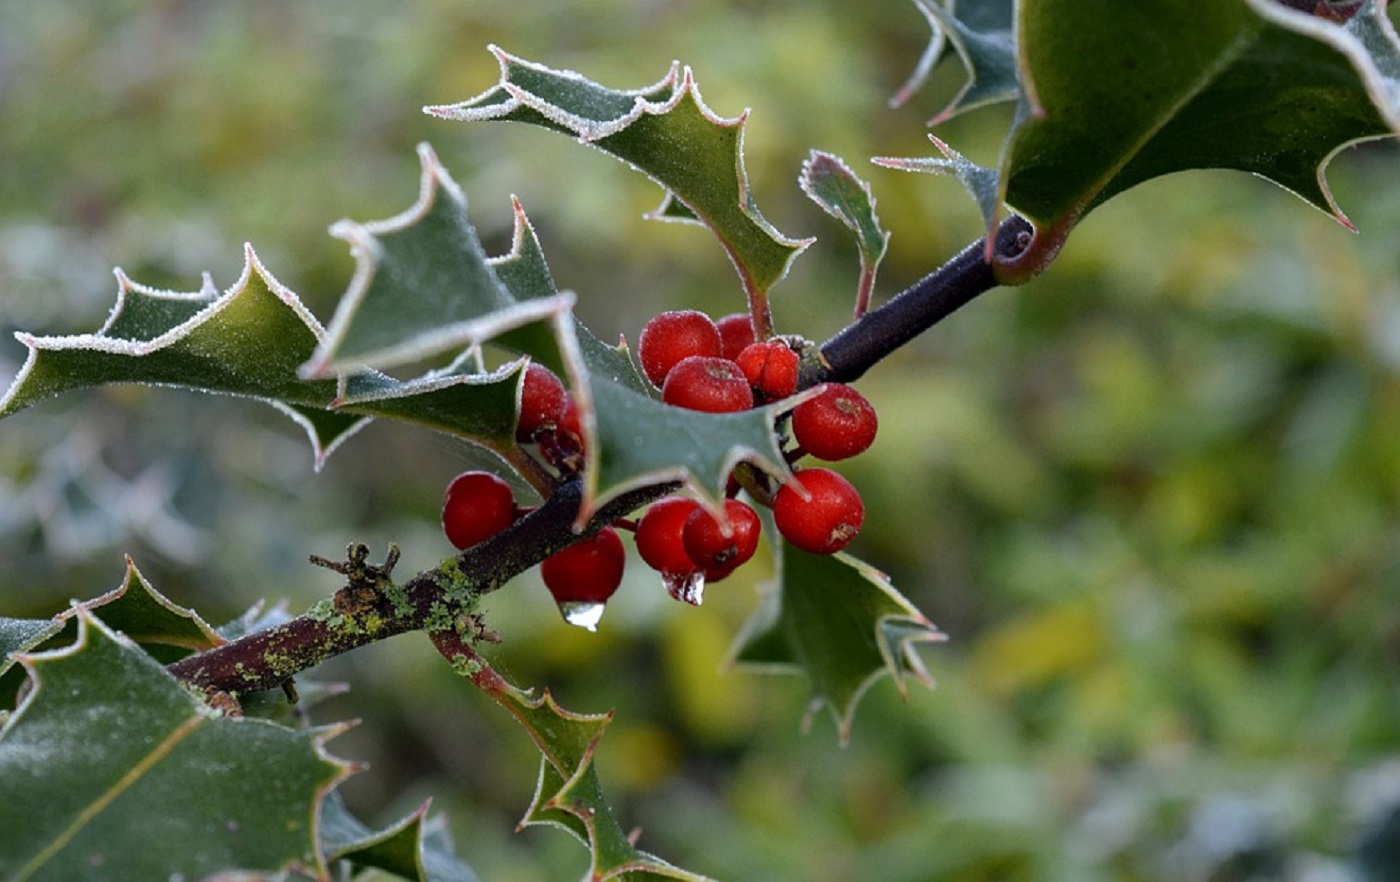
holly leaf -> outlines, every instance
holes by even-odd
[[[52,618],[35,620],[0,617],[0,730],[4,726],[9,717],[13,697],[23,682],[23,675],[18,669],[11,671],[18,655],[38,647],[61,633],[64,625]]]
[[[244,272],[231,289],[219,295],[206,276],[200,291],[185,293],[158,290],[135,283],[118,271],[118,300],[107,322],[96,333],[56,337],[16,334],[28,350],[27,359],[0,403],[0,418],[9,416],[43,399],[60,393],[110,383],[135,383],[174,386],[248,397],[276,404],[306,428],[320,465],[334,444],[359,427],[361,415],[328,413],[309,421],[303,408],[326,409],[341,391],[342,379],[303,380],[297,369],[310,356],[324,331],[308,310],[264,268],[250,245],[246,247]]]
[[[1000,178],[997,170],[984,167],[973,163],[936,136],[929,135],[929,139],[941,153],[943,157],[875,157],[872,161],[877,165],[901,171],[930,173],[953,176],[976,203],[984,223],[989,229],[996,224],[1001,205]]]
[[[323,744],[344,727],[292,730],[259,720],[222,718],[193,696],[158,663],[83,608],[76,609],[77,638],[71,646],[51,652],[18,657],[33,677],[33,691],[0,731],[0,823],[8,847],[0,851],[0,878],[85,878],[97,873],[109,879],[198,878],[237,870],[271,872],[294,867],[326,873],[316,842],[317,808],[325,793],[350,772],[349,766],[326,755]]]
[[[812,688],[814,709],[824,705],[833,713],[842,744],[849,740],[854,711],[863,693],[879,678],[890,675],[903,696],[908,675],[926,684],[931,682],[917,653],[917,645],[947,639],[934,625],[894,588],[886,575],[847,554],[815,555],[797,550],[784,541],[780,554],[780,582],[766,594],[763,603],[741,632],[730,655],[733,663],[762,670],[805,674]]]
[[[418,809],[382,830],[374,830],[353,816],[337,793],[332,792],[321,806],[320,830],[322,845],[328,861],[345,860],[357,869],[375,868],[417,882],[474,882],[477,878],[473,871],[457,858],[449,835],[440,818],[430,819],[426,816],[431,801],[425,801]]]
[[[703,499],[719,500],[732,464],[745,459],[781,477],[788,473],[772,435],[773,410],[718,416],[663,406],[624,350],[600,341],[572,315],[573,294],[557,291],[536,236],[517,201],[513,248],[500,257],[487,257],[467,217],[465,199],[429,147],[419,148],[423,169],[419,199],[410,209],[387,221],[337,224],[337,233],[351,241],[359,267],[329,327],[323,329],[292,293],[275,281],[249,247],[243,278],[221,296],[207,279],[199,292],[180,295],[141,287],[122,276],[114,317],[95,334],[49,338],[20,335],[30,349],[29,358],[0,407],[1,417],[51,394],[103,383],[154,383],[251,397],[274,404],[306,426],[320,461],[370,418],[390,418],[462,437],[495,454],[498,466],[528,473],[527,453],[515,441],[523,357],[486,371],[480,357],[483,343],[540,362],[564,376],[579,408],[587,452],[582,520],[605,500],[649,480],[681,480]],[[402,381],[379,370],[453,350],[462,350],[448,365]]]
[[[1129,17],[1112,0],[1045,0],[1015,6],[1020,104],[999,161],[997,217],[1007,205],[1038,227],[1034,241],[1017,258],[999,263],[998,279],[1007,284],[1021,283],[1047,267],[1072,229],[1087,212],[1115,195],[1151,178],[1194,168],[1228,168],[1260,174],[1350,226],[1326,184],[1326,165],[1344,148],[1359,141],[1400,132],[1400,41],[1382,3],[1368,0],[1345,23],[1295,10],[1273,0],[1238,0],[1204,5],[1186,0],[1156,0],[1136,6]],[[935,162],[921,170],[945,171],[957,165]]]
[[[1018,76],[1014,27],[1015,12],[1012,0],[980,0],[958,3],[953,0],[913,0],[930,25],[932,37],[914,72],[891,100],[893,107],[903,105],[920,89],[949,48],[956,54],[966,73],[964,83],[945,107],[928,124],[934,125],[962,112],[1003,100],[1015,100],[1020,96],[1021,82]]]
[[[1230,168],[1254,173],[1277,183],[1349,225],[1326,185],[1326,165],[1347,144],[1400,131],[1400,41],[1381,7],[1371,1],[1346,26],[1285,8],[1272,0],[1235,0],[1203,6],[1186,0],[1156,0],[1127,17],[1109,0],[1051,0],[1021,7],[1021,32],[1025,47],[1023,77],[1033,81],[1038,107],[1024,108],[1007,142],[1002,161],[1003,199],[1044,231],[1019,263],[1029,266],[1045,259],[1086,211],[1144,180],[1191,168]]]
[[[842,159],[832,154],[813,149],[802,167],[799,184],[804,193],[826,212],[835,218],[854,234],[860,257],[860,281],[858,289],[856,315],[863,314],[868,307],[879,264],[885,253],[890,234],[881,225],[875,211],[875,201],[868,184],[857,176]]]
[[[427,146],[419,148],[424,171],[416,206],[389,221],[336,225],[352,241],[360,268],[307,371],[349,370],[359,361],[384,369],[404,359],[419,360],[445,348],[474,347],[485,341],[531,358],[565,375],[579,407],[590,456],[585,466],[585,494],[580,520],[614,495],[657,480],[681,480],[702,498],[718,501],[734,463],[745,459],[780,477],[788,472],[773,435],[774,411],[755,410],[725,415],[706,414],[662,405],[623,349],[602,343],[568,311],[573,295],[559,295],[534,232],[518,203],[512,249],[503,257],[487,258],[467,218],[465,198]],[[468,357],[447,368],[403,383],[379,372],[353,376],[350,391],[336,403],[341,408],[415,423],[473,439],[505,456],[513,456],[520,362],[491,373],[473,372]],[[480,281],[447,298],[428,283],[463,275],[469,266]],[[532,303],[549,307],[539,314],[521,310]],[[501,316],[533,316],[526,322],[500,320]],[[403,318],[395,317],[395,306],[408,304]],[[384,334],[385,325],[396,325],[395,334]],[[394,268],[411,263],[414,271]]]
[[[303,381],[296,370],[309,357],[323,331],[293,293],[281,285],[266,271],[250,246],[246,247],[243,276],[222,296],[206,288],[188,295],[142,287],[119,273],[119,292],[113,318],[97,333],[62,337],[38,337],[21,332],[16,336],[30,351],[11,389],[0,403],[0,416],[9,415],[41,399],[75,389],[113,382],[131,382],[168,385],[291,402],[327,404],[338,394],[336,380]],[[181,317],[202,297],[200,308],[179,323],[162,329],[151,325],[155,316]],[[156,300],[171,300],[176,306],[162,309],[150,303]],[[113,331],[139,330],[137,336],[115,336]],[[123,318],[131,310],[141,318]]]
[[[794,398],[772,406],[731,413],[711,414],[674,407],[604,378],[595,378],[591,388],[595,403],[599,449],[596,469],[588,475],[599,503],[634,487],[673,480],[686,484],[697,497],[715,507],[721,506],[730,473],[739,462],[746,461],[781,480],[790,474],[775,435],[774,422],[780,412],[795,406],[806,398]]]
[[[573,297],[559,295],[551,289],[522,291],[526,296],[517,297],[495,272],[467,216],[467,199],[426,143],[418,148],[422,170],[419,200],[406,211],[388,220],[366,223],[342,220],[331,227],[332,234],[349,242],[358,267],[321,342],[303,370],[307,376],[329,376],[338,371],[361,371],[364,366],[387,368],[481,345],[508,330],[568,313]],[[522,289],[541,280],[517,274]]]
[[[431,635],[439,651],[464,676],[513,716],[525,729],[542,755],[541,765],[534,795],[519,827],[545,824],[567,831],[589,847],[591,861],[586,880],[684,880],[688,882],[706,882],[706,878],[683,870],[637,848],[634,837],[628,835],[605,799],[593,761],[596,747],[613,714],[579,714],[560,707],[547,688],[537,697],[505,680],[455,632],[438,632]]]
[[[751,196],[742,158],[742,137],[746,114],[729,119],[717,116],[702,101],[691,70],[673,63],[667,74],[654,85],[636,90],[612,90],[570,71],[558,71],[517,57],[491,46],[502,70],[498,84],[477,96],[455,104],[425,107],[425,112],[442,118],[464,121],[519,121],[566,133],[621,160],[658,182],[666,190],[661,207],[650,216],[660,219],[697,221],[710,228],[730,257],[751,300],[766,301],[767,291],[785,275],[793,259],[811,242],[782,236],[760,213]]]
[[[16,655],[25,652],[38,646],[61,631],[64,624],[54,619],[19,619],[0,617],[0,675],[4,674],[14,664]]]
[[[51,395],[105,383],[159,384],[250,397],[273,404],[305,428],[316,452],[317,465],[371,417],[389,417],[460,435],[515,463],[521,454],[514,440],[521,361],[488,373],[464,358],[448,369],[405,382],[358,364],[353,375],[328,364],[340,345],[361,344],[358,355],[382,358],[386,365],[451,347],[477,344],[495,334],[507,334],[506,343],[531,341],[530,355],[555,366],[573,361],[570,376],[583,376],[582,358],[620,382],[642,383],[625,354],[597,342],[567,312],[573,296],[554,292],[532,233],[518,232],[515,251],[498,259],[487,259],[466,220],[460,192],[423,147],[424,188],[418,204],[397,219],[356,228],[344,221],[339,231],[359,244],[360,267],[338,312],[333,339],[292,292],[275,281],[249,246],[242,278],[223,295],[206,278],[199,292],[178,293],[146,288],[119,274],[118,302],[106,324],[94,334],[59,337],[16,336],[30,349],[26,362],[0,404],[0,418]],[[542,318],[551,325],[545,332],[508,334]],[[473,280],[475,299],[459,296],[456,278]],[[359,329],[372,327],[400,342],[377,349],[384,339]],[[495,266],[513,285],[508,287],[497,279]],[[528,231],[522,211],[517,220]]]
[[[136,567],[131,558],[127,556],[125,574],[120,585],[111,591],[73,607],[57,616],[58,621],[65,621],[77,615],[80,610],[95,614],[110,628],[122,633],[126,638],[144,647],[165,665],[192,652],[207,650],[227,641],[194,611],[178,605],[153,588]]]

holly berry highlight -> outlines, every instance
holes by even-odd
[[[623,579],[626,551],[618,530],[634,532],[639,557],[656,572],[672,597],[698,605],[706,584],[722,580],[755,556],[763,524],[751,502],[738,498],[742,493],[773,510],[773,522],[786,542],[810,554],[833,554],[854,540],[864,523],[864,507],[857,489],[840,474],[822,467],[795,468],[792,479],[774,488],[754,470],[732,476],[723,506],[717,511],[685,496],[670,496],[651,504],[636,522],[620,521],[549,556],[541,565],[542,578],[568,622],[592,629]],[[785,337],[756,341],[748,314],[727,315],[716,322],[700,311],[667,311],[647,322],[638,339],[636,355],[644,376],[660,390],[662,401],[672,406],[710,413],[734,412],[784,401],[798,392],[800,353]],[[858,391],[842,383],[828,383],[781,418],[777,427],[790,465],[807,456],[826,461],[840,461],[865,451],[873,442],[879,425],[874,408]],[[581,469],[584,446],[577,406],[562,381],[545,366],[531,362],[522,373],[516,441],[533,447],[546,463],[565,474]],[[486,472],[470,471],[457,476],[447,487],[442,513],[444,532],[457,549],[468,549],[500,533],[523,514],[505,480]]]

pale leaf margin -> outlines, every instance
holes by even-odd
[[[15,338],[28,349],[25,361],[0,401],[0,417],[9,416],[38,399],[22,400],[21,395],[29,396],[26,384],[43,351],[83,350],[138,359],[172,346],[218,315],[246,290],[254,277],[258,277],[271,293],[319,340],[325,337],[325,329],[294,293],[283,285],[266,269],[251,244],[244,243],[244,267],[238,279],[220,295],[207,274],[203,274],[201,289],[193,292],[179,292],[154,288],[134,282],[119,268],[114,271],[118,284],[118,297],[108,318],[97,332],[77,335],[45,336],[16,331]],[[148,337],[115,337],[109,335],[131,304],[134,296],[180,304],[206,304],[186,319],[158,334]],[[240,395],[269,404],[290,417],[304,430],[313,449],[315,468],[319,471],[332,451],[371,420],[368,416],[354,422],[328,445],[324,444],[317,429],[306,417],[284,402],[271,397]],[[344,396],[347,379],[345,373],[336,373],[334,377],[337,395]]]
[[[999,174],[997,170],[975,164],[934,134],[928,134],[928,140],[941,152],[944,157],[897,157],[883,156],[875,157],[870,161],[881,167],[899,171],[927,173],[954,177],[973,199],[977,206],[985,227],[989,232],[995,228],[1001,208],[1001,196],[999,188]]]
[[[1387,4],[1377,0],[1366,0],[1353,17],[1341,25],[1321,17],[1289,8],[1273,0],[1243,0],[1247,5],[1265,21],[1329,45],[1348,59],[1376,109],[1393,132],[1389,135],[1377,135],[1341,143],[1320,161],[1316,173],[1318,186],[1327,202],[1330,215],[1350,231],[1358,231],[1335,199],[1327,179],[1328,168],[1337,156],[1360,143],[1400,136],[1400,37],[1387,12]]]
[[[351,329],[379,268],[377,237],[408,231],[426,218],[439,197],[465,208],[467,197],[426,142],[416,146],[421,167],[419,196],[413,205],[391,218],[367,222],[340,220],[331,226],[330,234],[347,242],[357,265],[349,285],[339,302],[316,351],[300,371],[304,378],[320,378],[357,369],[336,356]],[[397,345],[355,356],[357,362],[382,368],[419,360],[448,350],[474,348],[511,329],[571,312],[576,299],[572,293],[560,292],[557,296],[515,301],[510,305],[478,317],[441,326],[428,333],[415,333]],[[517,248],[521,238],[519,202],[514,240]],[[488,267],[504,258],[487,258]]]
[[[576,71],[554,69],[510,54],[496,45],[488,46],[500,66],[499,83],[474,97],[459,102],[423,107],[425,113],[439,118],[468,122],[508,119],[516,111],[525,110],[538,115],[552,127],[575,136],[579,143],[603,150],[662,186],[665,195],[660,206],[645,216],[650,219],[699,223],[709,228],[728,255],[752,304],[759,303],[766,315],[768,290],[785,277],[793,262],[815,239],[793,239],[781,233],[761,213],[753,200],[744,164],[743,145],[749,110],[729,119],[714,113],[703,100],[691,68],[673,60],[665,76],[649,87],[619,91],[599,85]],[[736,131],[732,171],[736,190],[722,199],[698,192],[682,192],[662,174],[601,144],[647,116],[662,117],[676,110],[689,100],[707,125]],[[599,104],[598,119],[572,113],[511,80],[514,70],[568,82]],[[757,251],[773,249],[783,257],[773,266],[760,265]],[[738,218],[712,217],[711,207],[723,212],[737,210]],[[774,257],[770,251],[762,262]],[[736,223],[747,229],[731,228]]]
[[[813,692],[802,725],[807,732],[823,706],[829,709],[836,726],[839,744],[848,745],[853,728],[854,714],[866,692],[883,677],[890,676],[901,699],[908,700],[908,677],[930,689],[936,685],[917,649],[920,645],[945,642],[949,638],[893,586],[887,574],[842,551],[823,559],[846,566],[883,596],[888,611],[873,620],[874,638],[881,661],[844,698],[824,693],[808,662],[806,648],[801,645],[802,630],[793,627],[784,598],[785,592],[802,590],[788,583],[789,573],[783,563],[785,544],[774,556],[780,571],[775,579],[760,587],[761,603],[732,640],[724,667],[760,673],[802,675]],[[759,659],[742,657],[751,646],[777,643],[788,657]]]
[[[966,75],[964,82],[945,106],[926,125],[935,126],[969,110],[1004,101],[1021,100],[1034,114],[1039,112],[1031,80],[1021,75],[1018,60],[1019,36],[1013,20],[1009,30],[981,32],[967,26],[956,16],[956,9],[951,10],[940,4],[939,0],[913,0],[939,37],[931,43],[928,52],[938,43],[939,55],[933,58],[933,64],[941,57],[944,46],[951,46],[962,64]],[[924,59],[920,58],[920,64],[910,82],[915,90],[921,86],[931,70],[923,70]],[[1006,3],[998,12],[1007,12],[1012,0],[962,0],[966,3]]]
[[[143,650],[123,635],[108,628],[96,615],[81,604],[72,606],[72,616],[78,625],[74,643],[48,651],[15,653],[12,658],[22,666],[32,686],[16,710],[6,718],[0,736],[24,720],[26,708],[39,699],[46,687],[40,669],[44,664],[75,657],[87,648],[91,633],[95,633],[125,650],[149,658]],[[317,867],[298,867],[315,870],[317,878],[328,878],[324,855],[316,845],[320,841],[319,824],[319,805],[340,783],[363,769],[362,765],[337,758],[327,751],[326,743],[353,727],[353,721],[317,727],[307,732],[315,737],[310,741],[315,757],[338,771],[319,787],[314,797],[315,811],[310,812],[308,837]],[[31,859],[19,872],[18,878],[27,878],[46,861],[60,853],[77,827],[70,826]],[[190,695],[190,719],[182,728],[191,732],[204,725],[228,720]],[[103,810],[113,796],[105,793],[103,803],[94,806],[93,810]],[[119,783],[128,788],[136,780],[128,775]],[[248,725],[276,725],[250,719]],[[86,816],[81,816],[73,822],[76,826]]]

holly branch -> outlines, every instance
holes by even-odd
[[[169,666],[174,676],[203,689],[237,695],[275,688],[332,657],[376,641],[418,630],[433,632],[463,628],[470,621],[478,600],[564,547],[681,488],[678,481],[662,481],[644,485],[612,498],[596,511],[581,531],[573,530],[584,493],[581,479],[574,478],[555,487],[544,503],[499,534],[400,583],[393,581],[391,568],[363,564],[364,551],[351,545],[346,585],[331,599],[284,623],[188,657]],[[984,239],[976,240],[935,271],[856,320],[816,348],[800,380],[800,388],[853,379],[996,284]],[[1028,224],[1012,217],[999,232],[995,254],[1011,257],[1025,245]]]

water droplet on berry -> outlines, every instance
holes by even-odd
[[[672,598],[699,607],[703,601],[703,595],[706,579],[703,571],[688,573],[662,573],[662,579],[666,589]]]
[[[597,626],[605,610],[605,603],[592,601],[564,601],[557,604],[561,614],[567,623],[587,630],[592,632],[597,630]]]

